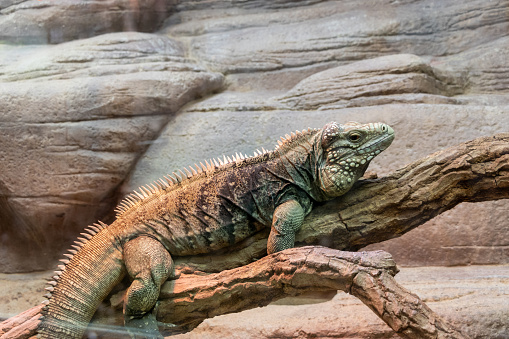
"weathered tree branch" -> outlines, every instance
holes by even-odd
[[[29,338],[35,335],[36,333],[37,326],[39,322],[40,313],[43,305],[39,305],[6,320],[0,324],[0,338],[4,339],[9,338],[24,339]]]
[[[256,262],[234,269],[206,275],[183,274],[177,279],[166,282],[161,291],[158,312],[158,319],[164,322],[176,324],[174,331],[178,332],[191,330],[204,320],[214,316],[266,305],[275,300],[288,296],[294,296],[311,291],[340,290],[354,295],[370,308],[395,331],[408,338],[464,338],[460,333],[450,327],[444,322],[417,297],[396,283],[394,276],[398,270],[390,254],[382,251],[370,252],[345,252],[323,247],[309,246],[291,249],[268,256]],[[26,338],[35,333],[40,307],[36,307],[2,324],[1,328],[7,333],[1,339]]]
[[[265,255],[266,234],[262,232],[231,249],[210,255],[177,258],[178,279],[166,283],[163,288],[158,316],[161,320],[177,324],[187,330],[194,327],[205,318],[264,305],[283,296],[300,294],[305,291],[339,289],[357,296],[396,331],[410,338],[461,338],[460,334],[449,328],[420,300],[397,284],[392,277],[397,271],[391,258],[383,252],[346,253],[330,249],[306,247],[288,250],[250,263]],[[341,250],[357,250],[367,245],[399,236],[462,202],[475,202],[509,198],[509,133],[480,138],[434,154],[413,163],[384,178],[360,181],[350,193],[314,209],[297,236],[297,245],[322,245]],[[33,335],[39,308],[34,308],[0,324],[0,334],[5,333],[1,338],[25,338]],[[203,272],[218,272],[210,275]]]
[[[207,275],[182,275],[179,279],[168,282],[162,288],[159,316],[162,321],[178,324],[187,330],[194,328],[204,319],[219,315],[267,305],[272,301],[288,296],[299,295],[310,291],[341,290],[357,297],[368,306],[395,331],[409,338],[464,338],[460,333],[450,328],[416,296],[397,284],[394,277],[398,270],[390,254],[382,251],[370,252],[344,252],[327,248],[314,246],[289,249],[267,257],[248,265],[218,273]]]
[[[398,237],[431,219],[463,202],[477,202],[509,198],[509,133],[476,139],[435,153],[408,165],[386,177],[376,180],[368,180],[360,182],[345,196],[315,209],[307,220],[304,229],[298,234],[297,241],[307,244],[325,244],[329,247],[344,250],[357,250],[370,244]]]

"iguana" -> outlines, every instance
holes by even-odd
[[[101,222],[88,227],[66,256],[49,285],[38,331],[39,338],[81,338],[98,305],[127,273],[132,281],[126,293],[124,305],[124,322],[133,337],[160,338],[153,309],[157,301],[161,285],[171,276],[173,268],[172,257],[212,252],[243,240],[266,227],[271,227],[266,249],[269,254],[293,247],[296,234],[315,201],[324,201],[345,194],[364,173],[370,161],[393,142],[394,130],[384,123],[361,124],[353,122],[342,125],[332,122],[319,129],[309,129],[282,137],[273,151],[259,151],[250,157],[237,154],[231,158],[206,161],[189,170],[168,176],[131,194],[120,203],[115,221],[108,226]]]

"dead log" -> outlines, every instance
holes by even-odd
[[[451,329],[420,300],[397,284],[392,277],[398,271],[389,256],[383,252],[346,253],[328,249],[307,247],[288,250],[251,263],[265,255],[266,234],[261,232],[233,248],[210,255],[179,258],[177,262],[177,279],[166,283],[161,294],[161,305],[157,313],[160,320],[177,324],[185,330],[192,329],[205,318],[268,304],[272,300],[313,290],[340,289],[352,294],[360,299],[397,332],[409,338],[461,338],[461,334]],[[369,244],[397,237],[403,234],[462,202],[476,202],[509,198],[509,134],[501,134],[490,137],[480,138],[436,153],[415,162],[383,178],[360,181],[348,194],[314,209],[297,236],[297,245],[325,245],[333,249],[355,251]],[[0,324],[0,338],[26,338],[34,333],[38,309],[34,308]]]

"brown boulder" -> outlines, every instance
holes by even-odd
[[[68,245],[75,234],[87,224],[95,220],[114,204],[112,200],[115,190],[127,176],[135,161],[167,121],[168,117],[186,103],[221,87],[223,78],[220,74],[207,72],[186,58],[180,44],[166,37],[140,33],[114,33],[89,39],[48,47],[33,55],[25,54],[15,62],[0,66],[0,91],[2,95],[0,144],[4,145],[0,151],[0,180],[3,185],[1,194],[6,197],[11,207],[24,216],[28,225],[34,225],[45,244],[42,248],[32,245],[33,239],[14,236],[21,233],[16,224],[2,226],[6,231],[2,238],[0,271],[37,270],[50,266],[64,243]]]

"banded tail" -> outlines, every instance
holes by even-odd
[[[38,338],[56,339],[73,338],[81,338],[98,306],[116,284],[120,282],[126,273],[125,267],[122,261],[122,248],[116,242],[115,238],[104,223],[92,225],[88,230],[89,234],[81,233],[86,238],[77,238],[81,241],[76,241],[75,250],[69,250],[70,254],[65,254],[69,259],[62,259],[63,265],[58,266],[60,270],[55,272],[54,280],[49,282],[50,286],[46,288],[50,293],[46,295],[49,299],[42,303],[47,304],[43,309],[43,316],[38,331]]]

